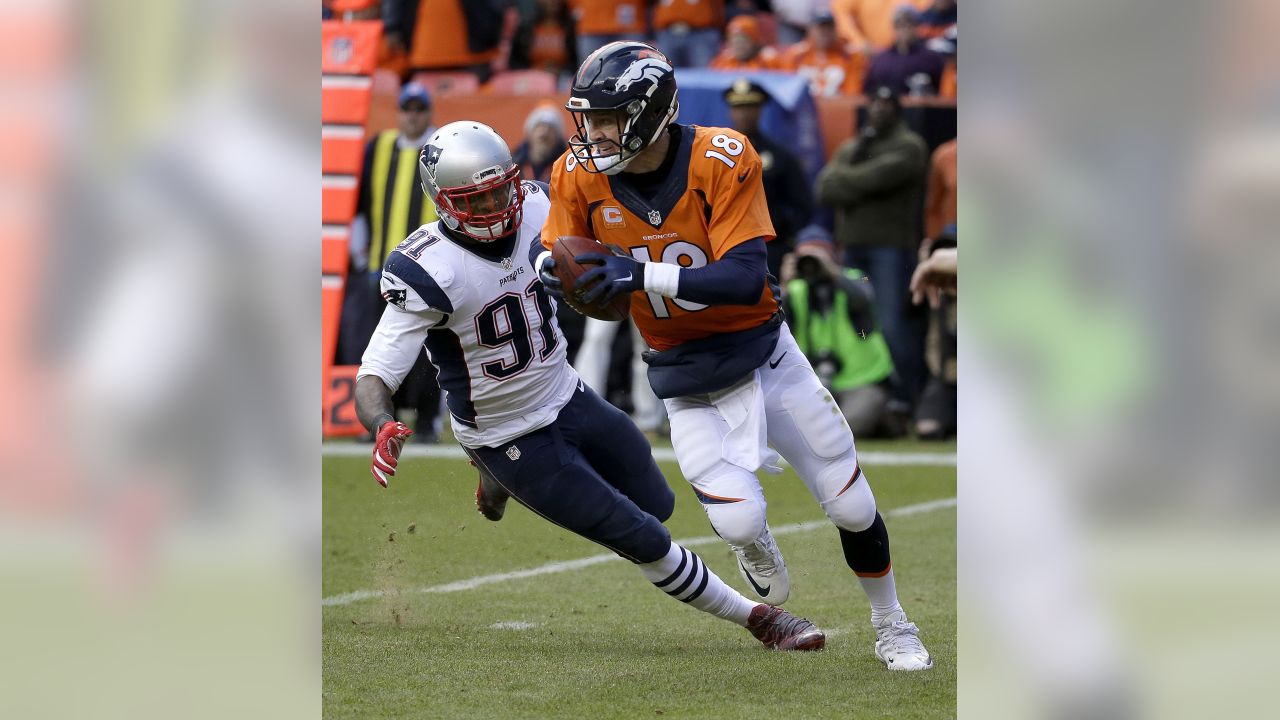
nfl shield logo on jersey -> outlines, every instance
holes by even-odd
[[[655,226],[659,226],[662,222],[662,218],[660,213],[656,210],[651,210],[648,214],[648,219],[651,224]]]
[[[521,452],[519,448],[515,445],[511,445],[506,451],[506,455],[513,461],[517,461],[521,456]]]
[[[331,61],[338,64],[345,64],[350,61],[354,53],[354,45],[350,37],[337,37],[330,43],[329,53]]]

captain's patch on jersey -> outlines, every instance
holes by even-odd
[[[626,226],[624,215],[619,207],[615,206],[606,206],[601,209],[601,214],[606,227],[617,228]]]

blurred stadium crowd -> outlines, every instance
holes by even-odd
[[[380,29],[365,121],[360,163],[351,169],[350,213],[325,214],[335,236],[347,238],[349,254],[340,310],[326,362],[342,369],[357,365],[385,304],[377,287],[383,260],[411,230],[435,219],[434,209],[418,188],[416,153],[437,126],[463,118],[489,122],[509,141],[527,179],[548,181],[553,163],[567,149],[565,98],[579,61],[607,42],[632,38],[652,43],[667,55],[681,76],[681,123],[732,127],[746,134],[762,157],[766,194],[777,237],[770,245],[769,267],[784,289],[788,323],[859,437],[952,438],[956,426],[955,295],[944,293],[929,308],[913,305],[908,285],[917,263],[956,244],[956,128],[957,6],[953,0],[490,0],[325,0],[324,15],[331,23],[373,24]],[[647,385],[638,332],[618,332],[620,324],[586,319],[562,306],[559,320],[570,342],[570,358],[585,381],[655,435],[666,432],[664,410]],[[396,397],[399,408],[413,411],[417,442],[435,442],[442,430],[434,369],[424,356]],[[327,423],[330,436],[363,432],[352,423]],[[342,416],[334,397],[326,402],[327,415]],[[325,53],[342,48],[336,34]],[[331,89],[344,78],[329,76]],[[327,135],[338,129],[326,119]]]

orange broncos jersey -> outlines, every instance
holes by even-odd
[[[771,240],[775,235],[762,185],[760,157],[743,135],[733,129],[678,125],[680,144],[670,176],[651,203],[624,182],[625,173],[613,177],[584,171],[570,152],[557,161],[550,180],[552,207],[541,236],[543,245],[550,249],[559,236],[585,236],[618,246],[638,260],[699,267],[719,259],[733,247],[756,238]],[[706,336],[754,328],[769,320],[780,306],[768,281],[762,281],[761,299],[753,306],[710,306],[644,292],[632,293],[631,316],[650,347],[660,351]]]

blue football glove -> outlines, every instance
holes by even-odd
[[[644,286],[643,269],[640,263],[628,256],[616,254],[596,253],[588,253],[575,257],[577,262],[584,265],[593,264],[599,266],[589,270],[581,275],[576,282],[575,287],[587,287],[598,279],[602,279],[582,297],[582,302],[589,305],[599,302],[608,303],[621,294],[642,290]]]
[[[563,286],[561,282],[554,272],[556,262],[548,251],[541,256],[541,263],[537,270],[538,276],[544,287],[550,295],[558,300],[564,300]]]

